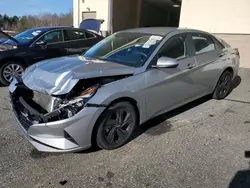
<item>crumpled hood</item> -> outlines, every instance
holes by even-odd
[[[82,79],[101,77],[110,76],[121,75],[134,74],[134,68],[116,63],[109,62],[98,60],[88,59],[82,56],[75,55],[73,56],[68,56],[42,61],[27,68],[22,78],[24,83],[27,87],[31,89],[45,94],[52,95],[61,95],[69,93],[81,78]]]

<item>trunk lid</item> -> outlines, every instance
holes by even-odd
[[[92,19],[87,19],[83,20],[80,24],[80,29],[90,30],[90,31],[98,33],[100,32],[101,25],[103,21],[102,20]]]

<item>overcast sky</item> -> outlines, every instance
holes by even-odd
[[[46,12],[55,13],[63,13],[67,12],[71,9],[73,8],[73,0],[0,0],[0,14],[6,14],[11,16],[15,15],[20,16],[27,14],[38,14]]]

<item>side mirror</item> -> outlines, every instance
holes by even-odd
[[[171,58],[165,57],[160,57],[157,62],[157,64],[152,67],[161,68],[176,68],[179,64],[176,60]]]
[[[40,41],[36,42],[36,45],[41,46],[46,46],[47,44],[47,42],[42,40],[43,41]]]

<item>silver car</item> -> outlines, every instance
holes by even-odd
[[[108,150],[120,147],[129,141],[136,127],[150,119],[206,95],[212,94],[214,99],[224,99],[230,92],[232,81],[238,73],[239,63],[239,52],[224,42],[208,33],[196,30],[169,28],[139,28],[118,32],[108,37],[94,46],[81,56],[69,56],[42,61],[29,67],[21,78],[15,78],[9,87],[11,102],[15,116],[20,125],[21,130],[29,141],[40,151],[53,152],[67,152],[83,150],[95,145]]]

